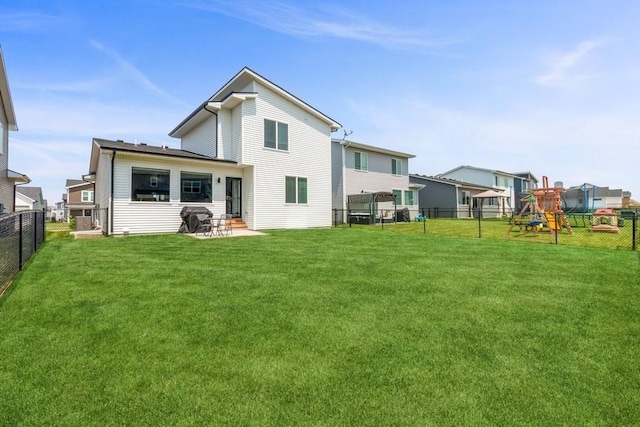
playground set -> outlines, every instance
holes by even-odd
[[[509,237],[513,229],[517,226],[520,232],[519,236],[530,233],[549,232],[554,236],[562,231],[564,228],[568,234],[572,234],[572,230],[567,218],[562,209],[562,200],[561,196],[565,189],[561,186],[550,187],[548,183],[548,178],[543,175],[543,187],[534,189],[520,201],[525,202],[524,206],[518,214],[512,220],[505,237]]]

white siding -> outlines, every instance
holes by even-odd
[[[12,182],[7,179],[8,161],[8,130],[7,121],[4,112],[4,108],[2,105],[2,101],[0,98],[0,123],[3,123],[0,127],[0,202],[4,207],[6,213],[11,212],[14,208],[14,187]]]
[[[256,84],[254,89],[259,93],[258,99],[243,102],[242,131],[243,150],[241,163],[254,165],[255,188],[254,229],[325,227],[331,225],[331,137],[330,126],[263,86]],[[289,143],[288,152],[264,148],[263,129],[265,118],[289,124]],[[285,176],[306,177],[308,184],[308,204],[285,204]]]
[[[110,190],[111,186],[110,171],[111,165],[112,153],[106,150],[101,150],[96,174],[94,199],[95,205],[102,209],[110,208],[110,202],[111,194]],[[108,227],[108,224],[99,224],[100,227]],[[98,216],[99,219],[104,218],[103,214]],[[110,231],[103,229],[103,233]]]
[[[222,165],[213,165],[205,163],[174,159],[170,162],[165,159],[155,160],[122,156],[118,156],[115,163],[114,178],[114,193],[112,234],[122,234],[126,231],[133,234],[172,232],[177,232],[181,224],[180,211],[185,206],[205,206],[216,216],[225,213],[225,176],[243,177],[240,171],[233,167],[226,168]],[[162,169],[168,169],[170,173],[170,202],[145,202],[131,201],[131,167],[140,167]],[[181,171],[212,173],[213,187],[213,203],[180,203],[180,175]],[[221,183],[217,182],[217,177],[221,177]]]
[[[212,157],[216,157],[216,124],[217,120],[215,114],[211,113],[210,117],[206,119],[195,128],[181,138],[181,148],[188,151]]]

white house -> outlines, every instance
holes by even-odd
[[[0,48],[0,214],[5,213],[9,213],[15,211],[15,201],[17,197],[15,189],[17,184],[25,184],[30,182],[29,177],[8,169],[9,143],[9,131],[17,131],[18,129],[7,77],[2,50]]]
[[[497,170],[480,168],[466,165],[463,165],[438,175],[436,177],[455,180],[460,182],[479,185],[485,187],[496,189],[504,194],[505,198],[488,199],[483,209],[486,213],[495,205],[495,212],[496,216],[507,215],[511,215],[517,205],[515,186],[515,180],[522,179],[517,175]],[[470,203],[471,199],[469,194],[469,201],[467,205]]]
[[[418,190],[424,186],[409,182],[409,159],[414,158],[415,155],[347,140],[341,139],[332,139],[332,207],[334,211],[334,221],[344,221],[343,213],[347,208],[347,196],[352,195],[366,193],[388,192],[394,194],[396,209],[408,208],[412,215],[417,214],[418,206]],[[381,206],[372,208],[377,211]]]
[[[41,187],[33,187],[17,186],[15,194],[15,211],[34,210],[42,210],[47,208],[46,201],[43,196]]]
[[[251,229],[327,227],[331,225],[331,133],[342,125],[248,68],[244,68],[173,129],[168,135],[180,139],[181,149],[97,139],[93,141],[90,168],[91,178],[95,179],[95,203],[99,208],[109,207],[108,234],[176,232],[181,224],[180,212],[184,206],[204,206],[216,215],[227,213],[241,220]]]

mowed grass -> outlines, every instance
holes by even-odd
[[[551,245],[527,245],[495,240],[384,233],[376,229],[343,229],[271,232],[267,236],[201,240],[182,235],[48,241],[0,301],[0,425],[507,425],[638,425],[640,419],[640,291],[638,253]]]
[[[540,232],[526,232],[515,225],[509,232],[510,225],[508,217],[503,219],[483,219],[479,225],[478,220],[470,219],[430,219],[425,222],[417,222],[377,225],[352,225],[352,228],[375,230],[407,234],[426,234],[436,236],[451,236],[475,238],[503,240],[526,243],[556,243],[555,237],[545,228]],[[624,226],[619,228],[619,233],[606,233],[589,231],[589,225],[579,221],[571,220],[572,233],[570,235],[565,228],[558,235],[557,244],[562,245],[584,247],[593,247],[628,250],[632,249],[632,238],[633,228],[630,220],[626,222]],[[640,232],[636,230],[636,246],[640,248]],[[347,225],[341,225],[340,228],[347,228]]]

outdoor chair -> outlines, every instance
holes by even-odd
[[[213,229],[212,218],[205,214],[196,214],[199,223],[196,229],[196,236],[200,232],[202,232],[204,236],[211,236],[213,233]]]
[[[231,223],[232,215],[230,214],[223,214],[220,218],[218,227],[217,234],[221,236],[228,236],[232,234],[232,221]]]

